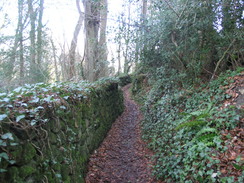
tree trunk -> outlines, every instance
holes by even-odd
[[[37,63],[40,68],[40,65],[42,61],[41,62],[42,58],[43,49],[42,36],[42,30],[43,26],[42,22],[44,6],[44,0],[40,0],[39,5],[40,8],[39,9],[38,27],[37,28]]]
[[[118,47],[119,45],[118,50],[117,53],[118,51],[118,75],[122,74],[121,73],[121,40],[119,40],[119,44]]]
[[[10,82],[10,81],[13,77],[14,71],[14,67],[16,63],[17,51],[19,45],[20,39],[20,31],[24,31],[20,29],[23,29],[23,2],[20,0],[18,0],[18,22],[15,34],[14,44],[10,54],[10,68],[8,81]],[[21,38],[22,40],[22,37]]]
[[[52,50],[54,63],[55,75],[56,81],[60,81],[59,72],[58,71],[57,60],[56,49],[53,41],[51,38],[50,42],[51,41]]]
[[[145,19],[146,18],[147,12],[148,7],[146,6],[148,6],[147,1],[147,0],[143,0],[142,13],[142,19]]]
[[[99,57],[98,66],[98,70],[96,78],[98,78],[106,76],[108,73],[108,67],[106,61],[107,63],[107,51],[106,36],[107,18],[108,4],[107,0],[101,0],[101,14],[100,33],[99,46],[98,44],[99,51],[98,55]]]
[[[36,37],[36,27],[35,23],[36,19],[36,13],[34,11],[33,6],[33,2],[32,0],[28,0],[28,12],[30,20],[30,34],[29,32],[30,40],[30,47],[29,45],[30,51],[30,74],[29,79],[31,83],[34,83],[38,77],[37,75],[36,77],[37,72],[36,57],[36,41],[35,43]]]
[[[99,18],[98,3],[89,1],[90,0],[83,0],[84,7],[85,11],[85,37],[86,35],[85,42],[85,73],[86,79],[92,82],[96,80],[95,75],[96,77],[96,72],[97,52],[98,40],[99,22]]]
[[[69,70],[68,72],[69,74],[68,78],[69,80],[75,77],[76,75],[75,62],[76,56],[76,52],[78,37],[84,20],[84,16],[82,12],[81,11],[79,1],[80,0],[76,0],[76,4],[79,14],[79,18],[74,31],[73,38],[71,44],[71,46],[69,52]]]
[[[127,29],[125,35],[125,48],[126,46],[124,53],[124,60],[125,58],[124,65],[124,73],[128,74],[129,72],[130,67],[129,66],[129,61],[128,57],[129,57],[128,53],[129,49],[130,37],[129,38],[130,34],[130,30],[131,14],[131,6],[129,3],[128,10],[128,20]],[[127,25],[122,25],[125,26]]]
[[[19,24],[20,22],[19,27],[20,25],[19,30],[19,34],[15,36],[18,36],[20,48],[19,52],[20,68],[20,77],[19,84],[21,85],[23,84],[24,74],[24,54],[23,37],[23,32],[24,28],[23,21],[23,1],[21,0],[18,1],[19,11]]]

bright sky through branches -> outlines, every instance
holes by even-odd
[[[61,43],[65,42],[69,44],[72,38],[73,34],[79,15],[76,6],[76,0],[44,0],[44,23],[46,27],[50,30],[54,39]],[[3,11],[7,13],[10,21],[11,26],[9,26],[7,30],[1,30],[5,34],[15,34],[16,24],[18,17],[17,0],[11,0],[3,5],[7,5]],[[114,25],[118,15],[123,11],[122,5],[124,0],[108,0],[108,27]],[[1,17],[0,22],[1,24],[4,21]],[[81,0],[81,5],[83,1]]]
[[[49,27],[53,35],[54,39],[59,39],[56,41],[60,42],[65,41],[69,44],[72,38],[74,29],[76,25],[79,15],[76,7],[76,3],[75,0],[50,0],[48,1],[46,0],[46,6],[44,14],[44,18],[47,23],[47,27]],[[111,26],[116,23],[114,22],[117,18],[116,17],[121,13],[122,9],[123,0],[108,0],[108,12],[109,10],[108,17],[108,26]],[[80,38],[83,35],[81,34]]]
[[[45,27],[45,31],[49,36],[54,41],[60,55],[61,49],[65,48],[65,50],[62,50],[67,52],[69,49],[73,35],[77,22],[79,18],[79,14],[76,5],[76,0],[44,0],[44,6],[43,23]],[[126,4],[125,0],[108,0],[108,19],[107,26],[108,52],[108,58],[111,62],[116,55],[116,46],[113,42],[116,33],[116,29],[119,25],[118,18],[121,14],[126,15],[129,7],[123,6]],[[0,1],[4,2],[4,10],[2,10],[0,16],[4,15],[5,11],[8,15],[8,19],[10,23],[5,29],[1,29],[0,33],[6,36],[14,36],[15,34],[18,18],[18,0],[10,0],[12,1],[4,0],[5,1],[0,0]],[[82,55],[84,51],[84,24],[79,35],[77,51]],[[84,11],[83,9],[82,0],[80,0],[82,11]],[[0,26],[4,20],[0,18]],[[130,5],[133,7],[133,3]]]

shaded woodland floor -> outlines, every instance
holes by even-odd
[[[123,88],[124,96],[125,110],[123,114],[116,120],[104,141],[96,151],[95,150],[89,161],[88,171],[86,179],[86,183],[151,183],[156,182],[151,175],[152,175],[152,163],[149,158],[152,156],[152,152],[146,148],[146,144],[141,139],[140,122],[142,118],[142,115],[137,104],[130,98],[129,91],[130,85],[128,85]]]

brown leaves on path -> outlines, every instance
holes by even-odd
[[[152,156],[152,152],[147,149],[145,143],[141,139],[140,121],[142,120],[142,115],[137,104],[132,100],[130,99],[129,92],[130,85],[128,85],[123,88],[125,104],[125,110],[123,114],[116,120],[104,141],[91,157],[89,163],[88,168],[88,172],[86,178],[86,183],[151,183],[156,182],[151,175],[152,175],[152,162],[150,162],[150,157]]]

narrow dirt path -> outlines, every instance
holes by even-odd
[[[116,120],[112,127],[107,136],[101,145],[94,153],[91,157],[89,162],[88,171],[86,179],[86,183],[151,183],[156,182],[151,175],[151,167],[150,156],[152,156],[152,152],[147,149],[145,143],[141,139],[141,133],[139,124],[142,117],[138,105],[131,99],[129,95],[129,91],[130,85],[128,85],[123,88],[125,104],[125,110],[123,114]]]

